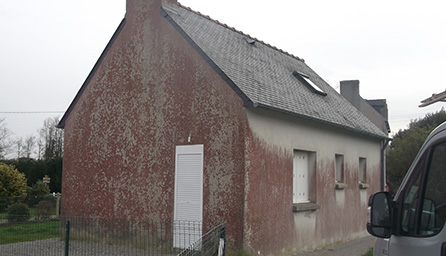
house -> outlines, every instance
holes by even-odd
[[[370,194],[380,190],[381,185],[383,154],[387,135],[314,72],[303,60],[189,9],[172,0],[127,0],[126,15],[59,123],[59,127],[64,129],[63,204],[62,214],[140,220],[191,220],[215,224],[225,222],[227,226],[227,240],[230,247],[243,249],[252,254],[270,254],[312,249],[322,245],[365,235],[367,201]]]

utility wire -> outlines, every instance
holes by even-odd
[[[66,111],[0,111],[0,114],[39,114],[56,113],[63,113]]]

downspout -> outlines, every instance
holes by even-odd
[[[386,149],[388,145],[388,144],[391,139],[381,140],[381,178],[381,191],[386,191]]]

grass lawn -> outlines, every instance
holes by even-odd
[[[50,238],[59,237],[60,231],[60,220],[53,220],[51,221],[39,222],[33,223],[29,223],[13,225],[0,226],[0,244],[6,244],[38,240]]]
[[[362,255],[364,256],[373,256],[373,248],[371,248],[364,254]]]

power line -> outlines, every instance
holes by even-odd
[[[57,113],[63,113],[66,111],[0,111],[0,114],[40,114]]]

